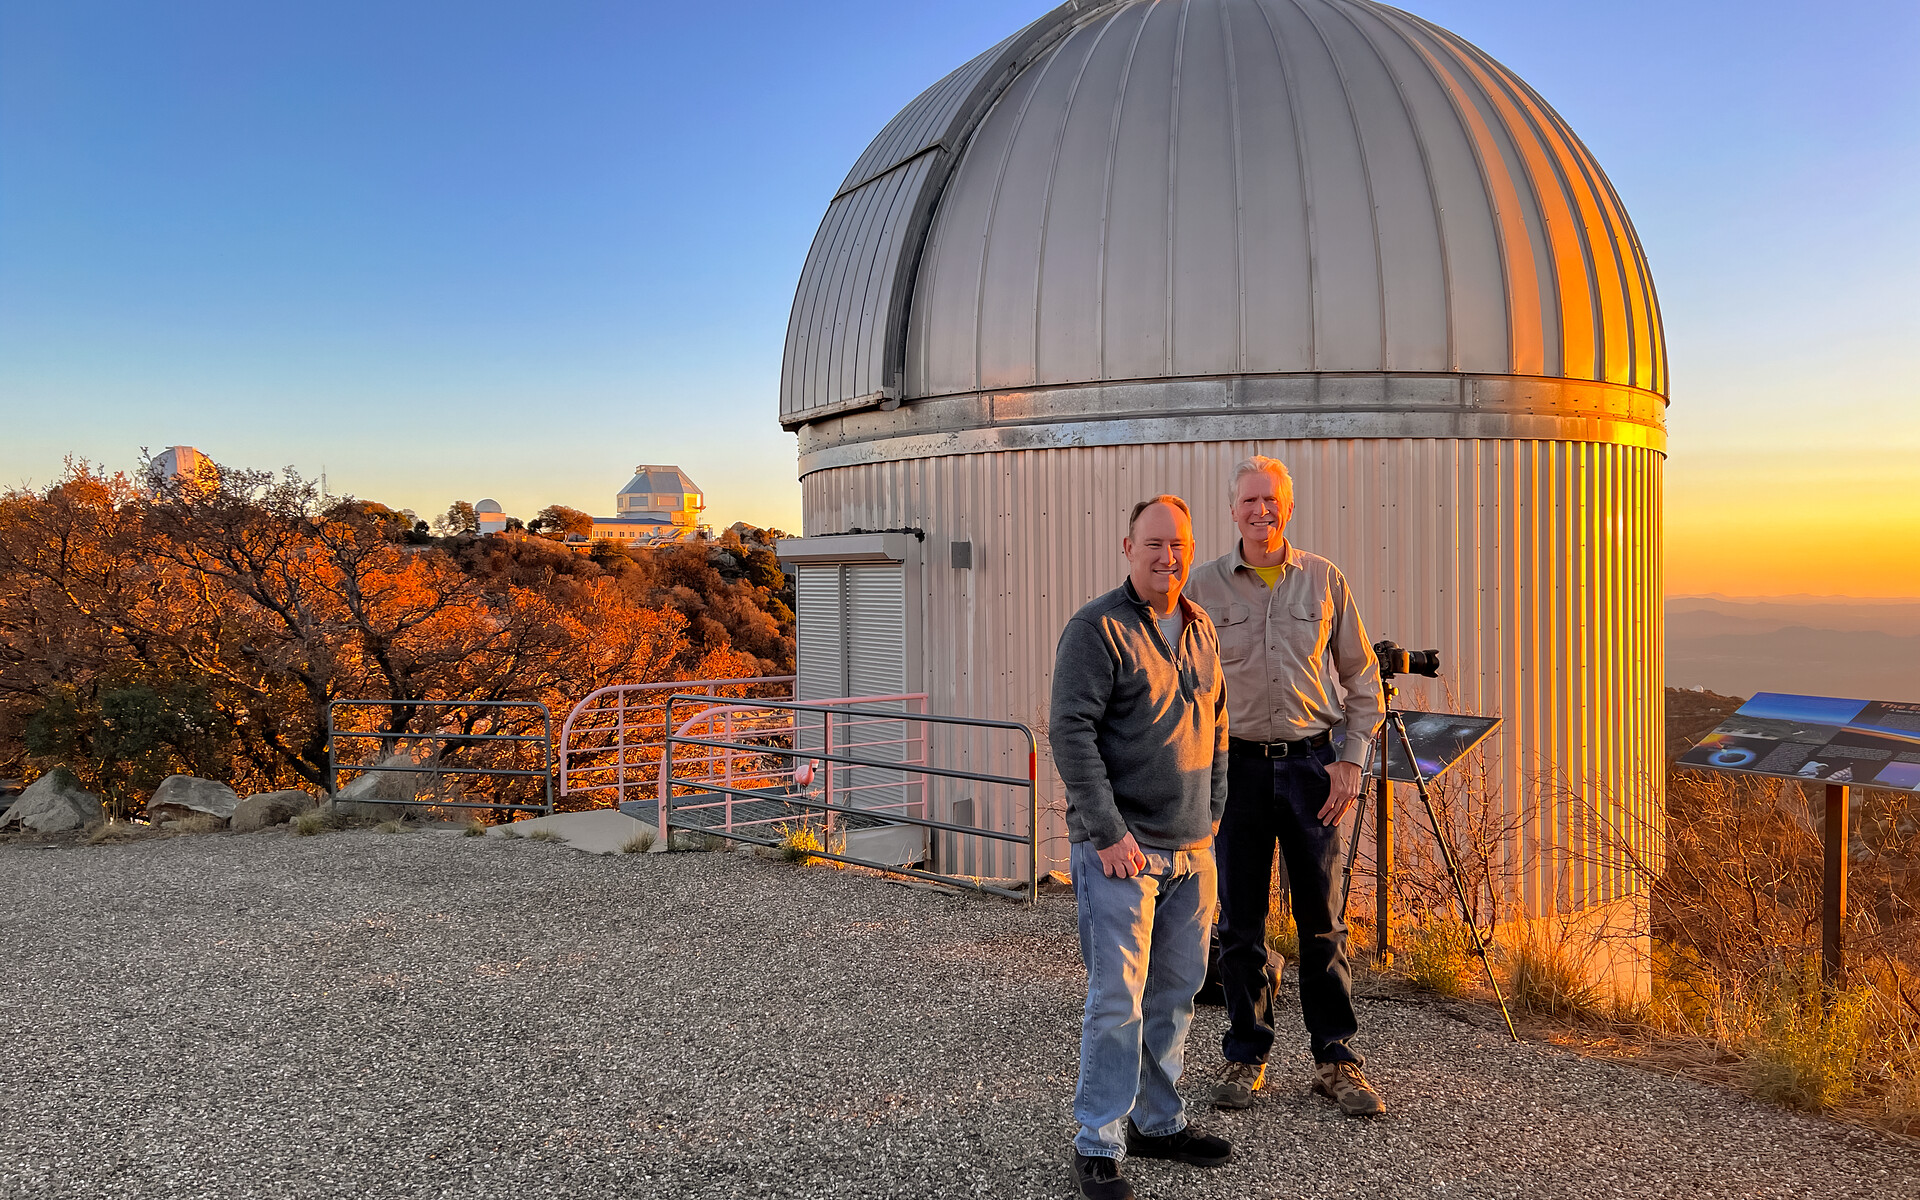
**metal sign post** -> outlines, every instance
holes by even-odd
[[[1391,896],[1394,855],[1394,827],[1392,783],[1384,769],[1377,780],[1375,843],[1376,883],[1376,957],[1382,968],[1392,963],[1392,911]],[[1384,727],[1381,732],[1382,743],[1386,740]],[[1353,845],[1359,843],[1356,835]]]
[[[1391,683],[1385,685],[1393,726],[1400,734],[1398,742],[1388,736],[1388,727],[1383,723],[1376,744],[1377,760],[1370,758],[1368,770],[1375,780],[1375,893],[1376,953],[1382,967],[1392,962],[1392,886],[1395,843],[1393,781],[1416,783],[1423,791],[1426,783],[1436,779],[1493,732],[1502,720],[1496,717],[1391,709],[1390,700],[1398,692]],[[1340,911],[1345,915],[1354,863],[1364,821],[1364,784],[1359,816],[1348,842]]]
[[[1821,972],[1824,985],[1831,990],[1844,986],[1845,968],[1844,934],[1847,910],[1849,813],[1849,787],[1830,783],[1825,789],[1824,851]]]

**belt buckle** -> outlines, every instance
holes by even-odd
[[[1269,744],[1267,757],[1284,759],[1290,756],[1291,748],[1290,743],[1283,741]],[[1277,749],[1277,753],[1273,752]]]

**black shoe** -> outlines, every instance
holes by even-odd
[[[1129,1118],[1127,1132],[1127,1151],[1130,1156],[1177,1161],[1200,1167],[1216,1167],[1228,1163],[1232,1157],[1231,1145],[1224,1139],[1195,1132],[1191,1127],[1163,1136],[1148,1136],[1141,1133]]]
[[[1075,1179],[1080,1195],[1089,1200],[1135,1200],[1135,1194],[1125,1177],[1120,1173],[1118,1161],[1109,1157],[1083,1155],[1076,1151],[1074,1155]]]

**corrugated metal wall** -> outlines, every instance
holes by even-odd
[[[1620,841],[1657,865],[1663,837],[1662,455],[1649,449],[1588,442],[1349,439],[1163,444],[957,455],[818,471],[803,478],[804,523],[808,533],[915,526],[926,529],[930,551],[921,579],[929,711],[1024,721],[1044,736],[1053,651],[1060,627],[1075,608],[1124,578],[1120,544],[1130,504],[1156,492],[1176,492],[1193,504],[1201,555],[1217,556],[1232,545],[1224,487],[1233,464],[1254,452],[1277,456],[1295,473],[1298,501],[1291,540],[1340,564],[1354,586],[1370,636],[1443,653],[1443,681],[1406,681],[1401,703],[1410,708],[1453,708],[1503,716],[1506,722],[1484,753],[1514,837],[1508,865],[1533,913],[1577,910],[1636,890]],[[946,839],[944,868],[994,876],[1023,871],[1013,852]],[[937,761],[1023,776],[1013,745],[990,752],[986,740],[942,746]],[[1046,853],[1056,866],[1067,857],[1057,786],[1043,757]],[[980,797],[978,820],[989,828],[1025,829],[1020,797]],[[944,543],[972,541],[972,569],[953,569]]]

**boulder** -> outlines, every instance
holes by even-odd
[[[433,777],[418,772],[394,770],[389,768],[425,765],[406,753],[397,753],[383,760],[377,767],[365,771],[340,788],[328,806],[332,813],[343,819],[380,821],[405,818],[415,811],[405,804],[419,797],[421,785]]]
[[[186,775],[173,775],[162,781],[149,801],[146,810],[150,821],[180,820],[197,815],[212,816],[224,822],[230,819],[238,806],[239,798],[233,789],[222,783]]]
[[[106,813],[100,797],[85,790],[75,776],[64,767],[58,767],[37,779],[21,793],[0,817],[0,830],[15,825],[34,832],[49,833],[77,831],[106,821]]]
[[[299,788],[252,795],[239,802],[230,820],[230,829],[239,832],[251,832],[286,823],[316,805],[315,797]]]

